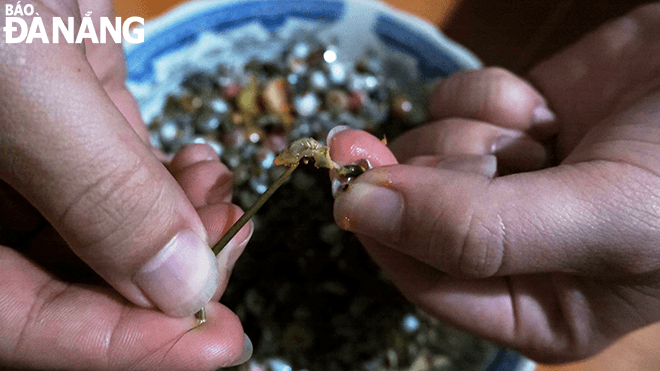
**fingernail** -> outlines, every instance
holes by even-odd
[[[497,160],[496,156],[492,155],[487,155],[482,157],[479,169],[480,170],[480,174],[488,178],[494,178],[497,172]]]
[[[528,171],[537,170],[545,167],[548,161],[548,155],[547,151],[543,145],[537,142],[532,139],[521,134],[518,136],[503,135],[495,140],[491,148],[491,153],[496,154],[500,165],[512,171]]]
[[[532,125],[538,125],[547,123],[552,122],[556,120],[555,114],[551,111],[549,109],[545,104],[541,104],[534,109],[532,115]]]
[[[212,300],[219,300],[227,286],[230,278],[230,276],[237,261],[245,249],[249,241],[254,229],[254,224],[250,221],[247,226],[243,227],[239,232],[220,252],[217,256],[217,262],[219,274],[219,284],[218,297],[214,296]]]
[[[456,158],[452,158],[442,161],[436,165],[437,167],[442,169],[479,174],[488,178],[493,178],[497,171],[497,158],[493,155],[477,155],[473,156],[468,156]]]
[[[247,335],[244,335],[244,344],[243,353],[242,353],[240,358],[232,365],[230,366],[237,366],[242,364],[246,362],[251,358],[253,351],[253,345],[251,341]]]
[[[496,138],[492,143],[490,153],[496,153],[504,149],[511,147],[516,141],[520,140],[522,134],[516,135],[515,133],[510,135],[502,135]]]
[[[211,154],[210,154],[204,158],[204,161],[218,161],[219,159],[219,157],[215,151]]]
[[[326,141],[327,145],[329,146],[331,145],[331,141],[334,136],[340,132],[351,128],[347,127],[349,126],[342,125],[338,125],[331,129],[327,136]]]
[[[183,317],[191,315],[207,304],[215,292],[218,285],[219,276],[216,259],[206,241],[192,231],[184,231],[179,233],[173,238],[134,276],[133,280],[149,299],[165,313],[175,317]]]
[[[227,271],[231,272],[233,269],[238,259],[244,250],[248,242],[248,238],[241,243],[232,245],[228,244],[221,253],[223,255],[226,257],[224,265]]]
[[[347,190],[340,194],[335,201],[334,210],[335,221],[342,229],[379,238],[398,237],[403,209],[403,200],[399,193],[385,187],[358,181],[349,186]]]
[[[217,257],[218,264],[220,270],[224,269],[231,272],[238,259],[244,250],[252,235],[254,227],[254,225],[251,221],[247,226],[243,227],[236,236],[235,235],[220,252]]]
[[[219,157],[217,153],[211,145],[207,143],[197,143],[196,149],[199,153],[197,159],[195,159],[194,163],[219,160]]]

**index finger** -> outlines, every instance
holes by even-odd
[[[145,143],[149,144],[149,135],[140,113],[136,100],[127,88],[125,84],[127,76],[127,70],[122,43],[116,42],[109,36],[106,43],[94,43],[89,39],[85,39],[85,55],[107,94],[135,131]],[[87,13],[92,13],[91,17],[99,37],[101,32],[100,21],[101,17],[113,18],[115,13],[112,1],[108,0],[79,0],[80,16],[84,17]]]
[[[430,94],[429,99],[429,111],[432,118],[436,120],[451,118],[460,118],[486,122],[504,128],[518,130],[525,132],[538,139],[546,139],[558,131],[556,116],[548,107],[546,100],[531,84],[510,72],[500,68],[486,68],[482,69],[465,71],[451,76],[440,82]]]

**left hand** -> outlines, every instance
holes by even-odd
[[[352,163],[367,154],[376,168],[363,174],[335,201],[335,219],[340,226],[355,233],[370,254],[404,295],[427,312],[454,325],[509,346],[542,362],[563,362],[588,357],[633,330],[660,320],[660,249],[660,213],[657,208],[660,191],[660,74],[660,4],[648,5],[602,27],[534,69],[529,77],[534,85],[498,68],[470,71],[446,79],[431,96],[431,111],[437,121],[404,134],[391,145],[396,160],[385,146],[358,131],[342,130],[329,140],[333,159],[341,164]],[[549,144],[557,157],[553,158],[542,144]]]

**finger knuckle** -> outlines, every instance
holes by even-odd
[[[497,215],[494,217],[490,215],[485,216],[475,213],[471,217],[465,236],[459,248],[458,260],[457,264],[460,275],[470,278],[485,278],[493,276],[499,271],[502,265],[504,253],[505,228],[501,218]]]
[[[157,186],[158,182],[153,181],[151,173],[139,160],[132,164],[113,167],[103,170],[90,181],[70,200],[55,224],[65,231],[72,230],[76,233],[70,236],[65,236],[69,242],[73,242],[76,247],[89,247],[100,244],[114,246],[134,237],[145,223],[160,225],[153,219],[159,215],[155,210],[155,206],[162,197],[163,189]]]
[[[453,267],[451,258],[447,251],[443,247],[447,246],[448,242],[446,223],[443,216],[440,212],[439,214],[430,214],[429,219],[427,224],[420,224],[404,228],[404,231],[417,231],[414,237],[405,235],[398,239],[413,241],[414,245],[420,247],[416,258],[429,264],[437,267],[444,271],[451,273]],[[420,231],[420,227],[426,226],[429,226],[424,230]]]

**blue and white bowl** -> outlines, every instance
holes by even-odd
[[[482,63],[468,51],[444,36],[431,24],[393,9],[379,2],[366,0],[337,1],[329,0],[262,0],[222,1],[192,1],[145,25],[145,43],[126,45],[126,57],[129,68],[128,85],[140,103],[146,123],[159,111],[166,96],[177,89],[177,84],[191,69],[204,70],[211,69],[221,63],[240,64],[256,54],[266,59],[269,52],[276,52],[277,46],[270,50],[246,50],[243,56],[222,52],[229,48],[232,40],[250,38],[256,42],[269,39],[273,33],[285,40],[288,35],[305,30],[315,33],[321,41],[331,44],[338,41],[343,59],[354,60],[363,53],[366,45],[391,57],[399,58],[408,68],[404,72],[415,80],[429,84],[461,70],[479,67]]]
[[[243,53],[225,53],[234,40],[253,40],[257,43],[276,35],[285,41],[290,34],[304,30],[312,32],[324,43],[340,45],[341,57],[351,61],[357,59],[367,46],[382,54],[397,58],[406,69],[402,74],[423,85],[430,86],[439,80],[462,70],[481,67],[480,61],[467,50],[442,35],[436,27],[420,19],[393,9],[379,2],[366,0],[219,0],[189,2],[146,24],[144,28],[145,42],[140,44],[126,44],[125,49],[129,72],[127,84],[139,102],[144,120],[148,122],[161,111],[166,97],[179,89],[179,83],[186,74],[198,70],[211,70],[219,64],[242,64],[255,55],[265,58],[279,50],[276,44],[272,50],[251,50],[248,42]],[[494,346],[483,369],[490,371],[530,371],[534,369],[534,363],[511,350]]]

